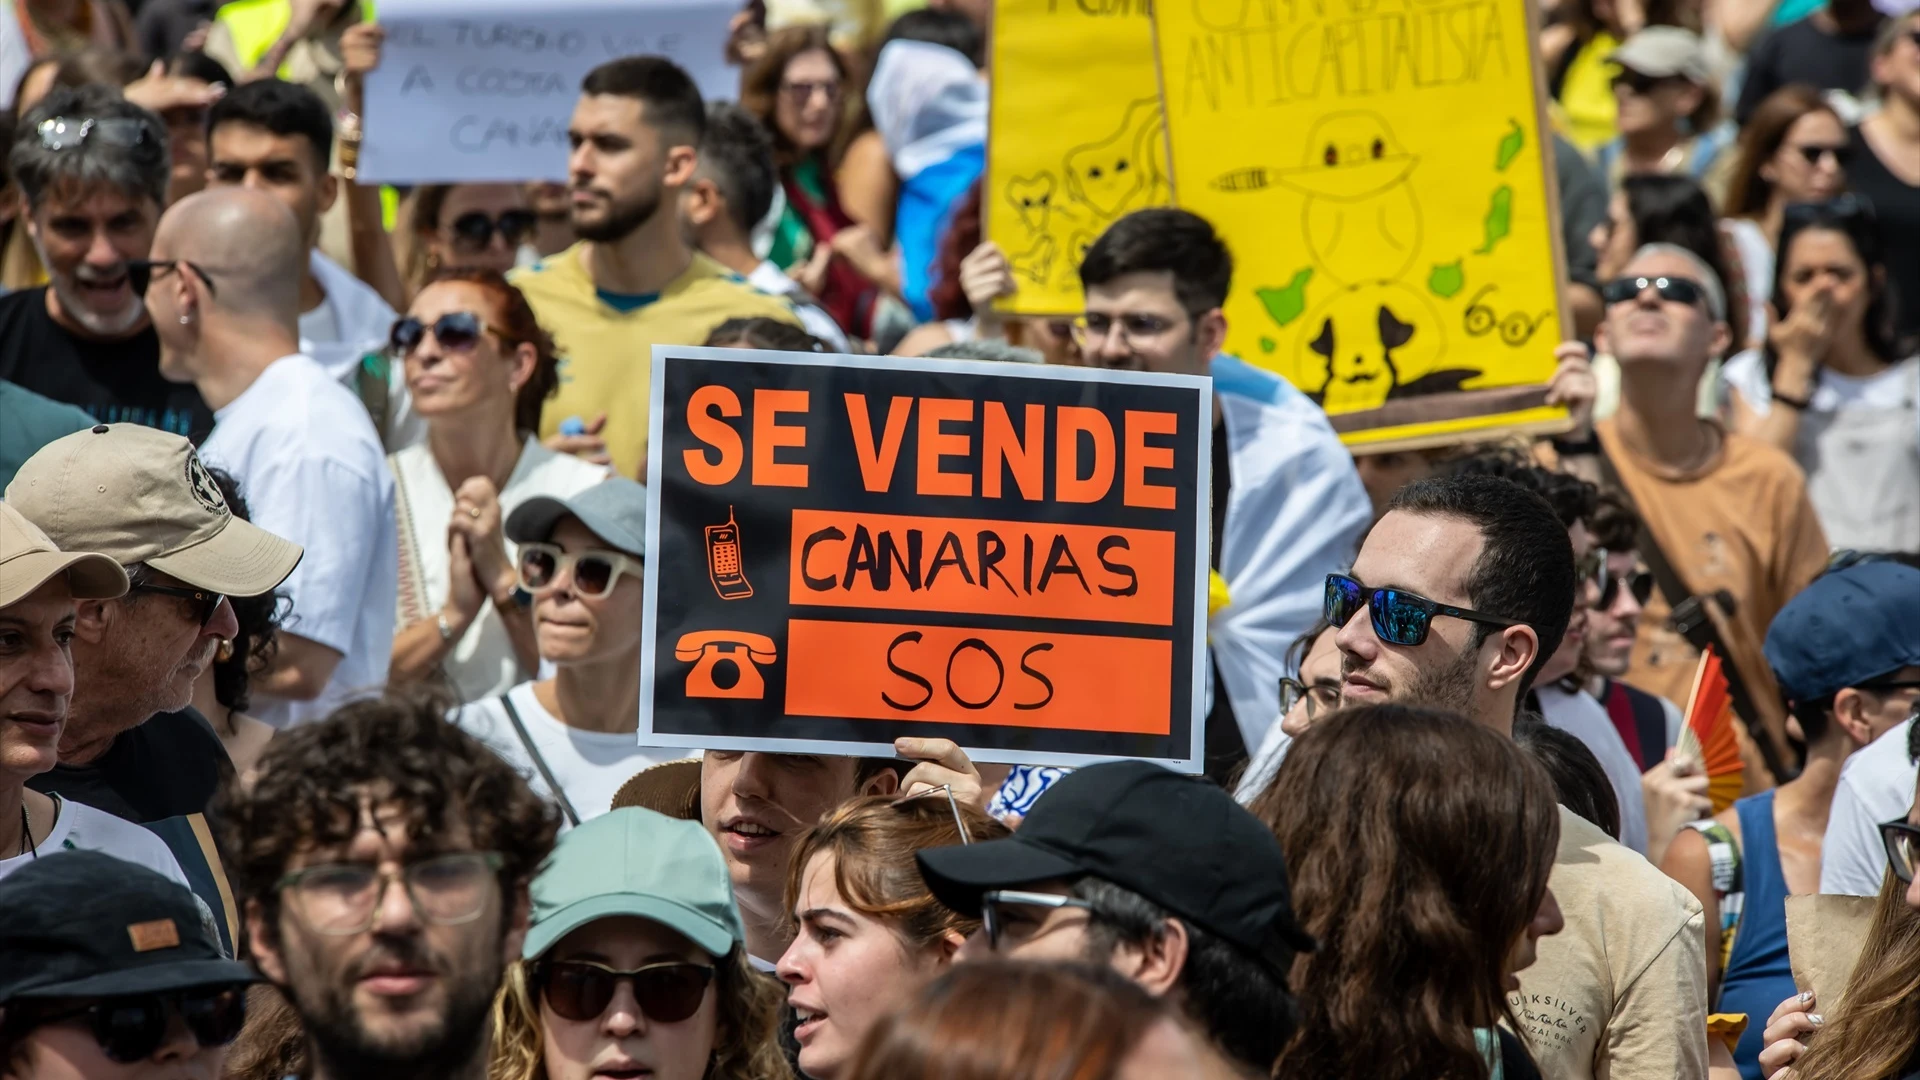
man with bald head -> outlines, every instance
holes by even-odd
[[[1735,618],[1745,622],[1756,642],[1788,599],[1824,570],[1829,550],[1797,464],[1786,453],[1695,416],[1696,388],[1711,358],[1722,354],[1730,340],[1723,285],[1695,254],[1670,244],[1642,246],[1617,279],[1603,285],[1604,316],[1595,336],[1596,347],[1619,358],[1622,398],[1616,415],[1596,425],[1600,446],[1688,596],[1727,590],[1736,600]],[[1645,604],[1627,676],[1636,686],[1674,701],[1687,701],[1699,653],[1667,623],[1672,607],[1685,597],[1668,597],[1663,587]]]
[[[358,692],[377,691],[386,680],[397,589],[397,544],[392,482],[378,435],[359,400],[311,358],[299,352],[300,285],[308,254],[292,212],[268,194],[241,186],[202,191],[173,205],[159,221],[145,299],[161,341],[161,371],[171,380],[194,383],[216,416],[215,430],[200,450],[207,462],[234,475],[258,525],[302,545],[307,554],[283,587],[293,605],[282,617],[277,655],[268,670],[254,681],[255,714],[278,727],[323,715]]]

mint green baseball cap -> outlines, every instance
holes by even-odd
[[[532,918],[522,951],[523,959],[536,960],[571,931],[603,918],[628,915],[647,919],[676,931],[716,958],[726,956],[736,943],[744,943],[744,932],[722,851],[699,822],[674,819],[648,809],[630,806],[587,820],[563,835],[531,886]]]

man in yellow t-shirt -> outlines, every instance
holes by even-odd
[[[800,325],[786,302],[755,290],[686,243],[677,212],[681,191],[692,180],[706,116],[696,85],[682,69],[660,57],[640,56],[613,60],[588,73],[570,127],[570,217],[579,243],[512,277],[556,342],[560,360],[560,387],[543,409],[540,434],[544,439],[578,427],[586,433],[561,444],[579,453],[605,455],[620,474],[641,479],[648,435],[651,351],[653,344],[700,344],[719,323],[735,317],[768,317]]]

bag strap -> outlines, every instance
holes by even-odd
[[[1645,515],[1639,511],[1636,500],[1621,478],[1603,446],[1597,454],[1599,468],[1605,486],[1616,492],[1632,506],[1639,521],[1639,530],[1636,538],[1637,550],[1647,565],[1670,608],[1677,608],[1693,595],[1673,568],[1657,539]]]
[[[498,698],[518,737],[545,783],[557,801],[570,826],[579,826],[580,819],[562,787],[553,775],[543,757],[531,738],[508,694],[502,694]]]

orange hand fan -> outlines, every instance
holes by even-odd
[[[1675,754],[1675,759],[1686,758],[1699,764],[1709,779],[1708,793],[1714,814],[1723,810],[1737,799],[1744,787],[1744,768],[1734,726],[1734,713],[1728,684],[1719,655],[1710,645],[1703,653],[1696,672]]]

